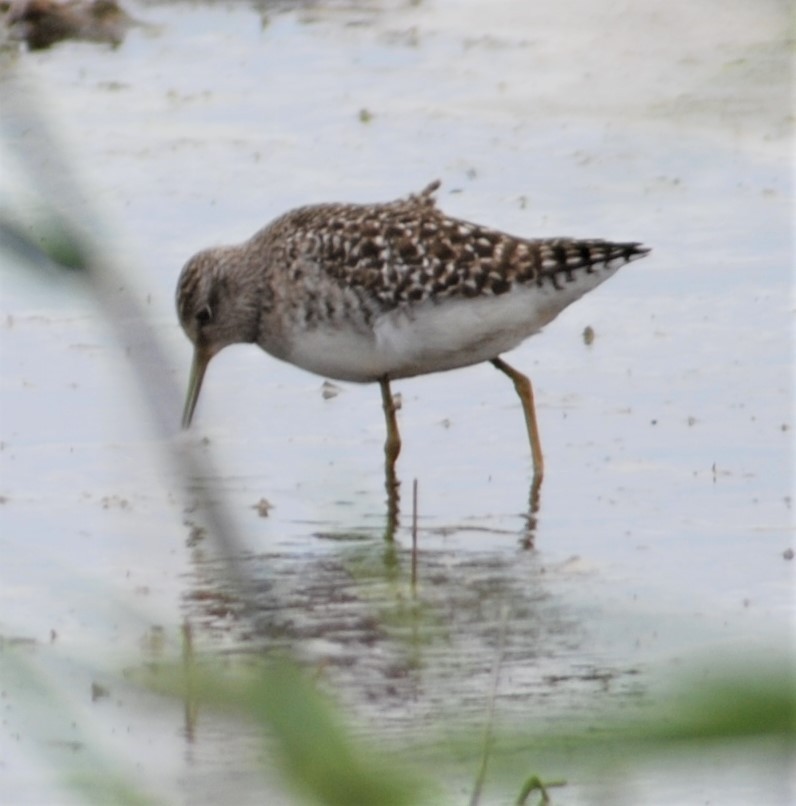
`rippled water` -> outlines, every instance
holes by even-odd
[[[343,702],[355,723],[405,741],[445,724],[483,724],[496,656],[502,658],[496,708],[498,724],[557,721],[605,707],[634,710],[684,665],[715,672],[713,659],[787,652],[792,636],[792,563],[782,555],[793,546],[792,194],[786,73],[788,54],[776,5],[710,4],[624,9],[571,2],[552,8],[443,3],[259,11],[244,5],[132,6],[153,28],[133,30],[118,50],[76,43],[4,59],[1,87],[9,92],[11,72],[32,92],[107,226],[100,235],[125,273],[120,289],[140,302],[145,315],[121,323],[123,344],[77,283],[3,261],[0,519],[0,639],[31,656],[78,716],[41,714],[22,693],[6,688],[0,746],[0,793],[12,803],[67,797],[40,759],[76,752],[68,742],[98,741],[168,799],[212,803],[233,786],[242,803],[263,797],[251,760],[256,742],[239,726],[205,716],[187,742],[180,708],[122,687],[91,702],[97,656],[110,668],[162,656],[188,618],[201,648],[238,654],[255,647],[291,645]],[[401,396],[403,523],[392,546],[384,543],[383,424],[378,388],[342,385],[334,398],[322,395],[322,380],[242,346],[228,349],[210,368],[192,432],[177,434],[190,350],[173,313],[173,288],[182,262],[201,246],[243,239],[293,205],[326,200],[385,200],[418,190],[436,176],[444,180],[439,203],[453,214],[531,236],[564,234],[640,240],[653,247],[652,257],[629,266],[510,356],[534,380],[548,471],[529,531],[530,461],[521,413],[511,385],[489,365],[395,384]],[[227,505],[243,541],[239,562],[258,585],[248,616],[163,449],[195,439],[205,460],[192,484]],[[22,149],[52,182],[61,169],[55,158],[36,148],[37,133],[17,124],[7,126],[0,199],[11,212],[32,208],[30,178],[11,160]],[[770,802],[787,802],[783,779],[762,762],[718,779],[684,771],[696,799],[740,804],[760,785]],[[167,352],[153,372],[160,428],[145,413],[131,368],[153,362],[152,335]],[[668,803],[679,790],[652,769],[634,778],[628,802]],[[411,586],[411,482],[418,479],[418,585]],[[571,783],[563,802],[594,803],[598,798],[588,781]]]

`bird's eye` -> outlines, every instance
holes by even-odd
[[[197,312],[195,317],[197,322],[200,326],[204,326],[210,322],[212,318],[212,312],[210,306],[205,305]]]

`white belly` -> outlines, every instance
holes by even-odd
[[[378,318],[372,330],[360,331],[341,323],[320,325],[311,330],[293,332],[285,360],[322,376],[345,381],[370,382],[386,376],[394,379],[459,368],[492,359],[512,349],[552,320],[561,310],[612,274],[611,270],[603,269],[556,290],[550,283],[540,287],[516,287],[507,294],[474,298],[450,298],[392,311]]]

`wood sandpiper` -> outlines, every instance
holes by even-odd
[[[640,243],[562,238],[525,239],[445,215],[435,204],[434,194],[440,183],[434,181],[419,194],[380,204],[322,204],[295,209],[274,220],[241,245],[216,247],[196,253],[182,269],[175,298],[181,324],[195,349],[182,425],[190,425],[207,365],[222,348],[235,343],[255,343],[272,356],[327,378],[380,385],[387,429],[385,448],[388,493],[397,489],[395,465],[401,445],[390,381],[459,368],[488,361],[512,380],[523,407],[537,483],[543,476],[543,459],[530,380],[499,357],[541,329],[571,303],[612,275],[618,268],[649,253]]]

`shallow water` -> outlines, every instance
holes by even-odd
[[[202,648],[215,652],[288,644],[317,669],[357,723],[404,741],[451,722],[482,725],[502,635],[497,725],[532,719],[548,724],[606,707],[634,710],[685,665],[715,674],[715,659],[774,655],[791,650],[793,517],[792,370],[792,184],[784,6],[737,3],[593,8],[574,1],[543,11],[508,2],[365,5],[259,12],[245,5],[130,6],[155,28],[134,30],[118,50],[75,43],[4,59],[2,90],[9,92],[11,74],[36,97],[83,182],[88,203],[105,221],[102,236],[125,273],[123,286],[145,313],[121,324],[122,344],[78,284],[3,261],[0,630],[4,645],[19,645],[77,716],[55,722],[9,685],[0,735],[0,792],[9,803],[68,799],[53,764],[82,752],[56,742],[98,742],[149,790],[170,800],[213,803],[232,786],[240,803],[263,799],[252,761],[256,740],[240,727],[205,715],[189,742],[180,708],[114,682],[111,697],[90,701],[98,654],[105,669],[163,656],[187,617]],[[418,190],[436,176],[444,180],[439,203],[450,213],[532,236],[564,234],[643,240],[654,252],[579,302],[508,358],[534,379],[547,466],[538,509],[529,532],[530,461],[521,413],[511,386],[489,365],[400,383],[402,523],[393,548],[384,544],[383,421],[377,388],[340,385],[340,394],[325,400],[320,379],[270,359],[252,347],[232,347],[212,363],[191,433],[177,433],[190,351],[173,312],[173,288],[181,265],[197,248],[241,239],[293,205],[326,200],[384,200]],[[241,563],[258,583],[254,618],[241,618],[234,591],[164,449],[196,440],[207,463],[193,483],[226,502],[243,541]],[[696,801],[748,803],[750,786],[772,803],[787,801],[785,777],[762,760],[725,776],[682,770]],[[22,149],[54,184],[59,162],[35,147],[36,131],[7,125],[0,198],[6,210],[34,209],[28,177],[11,160]],[[638,770],[626,790],[606,796],[594,781],[573,781],[562,802],[675,803],[680,787],[656,770]],[[418,479],[419,585],[409,585],[411,480]],[[150,363],[158,411],[146,416],[131,368]],[[418,601],[428,616],[413,624],[428,642],[420,651],[407,637],[406,615]],[[457,773],[450,796],[468,792],[475,762]],[[151,335],[168,351],[162,363],[150,350]],[[263,498],[273,506],[264,518],[254,507]]]

